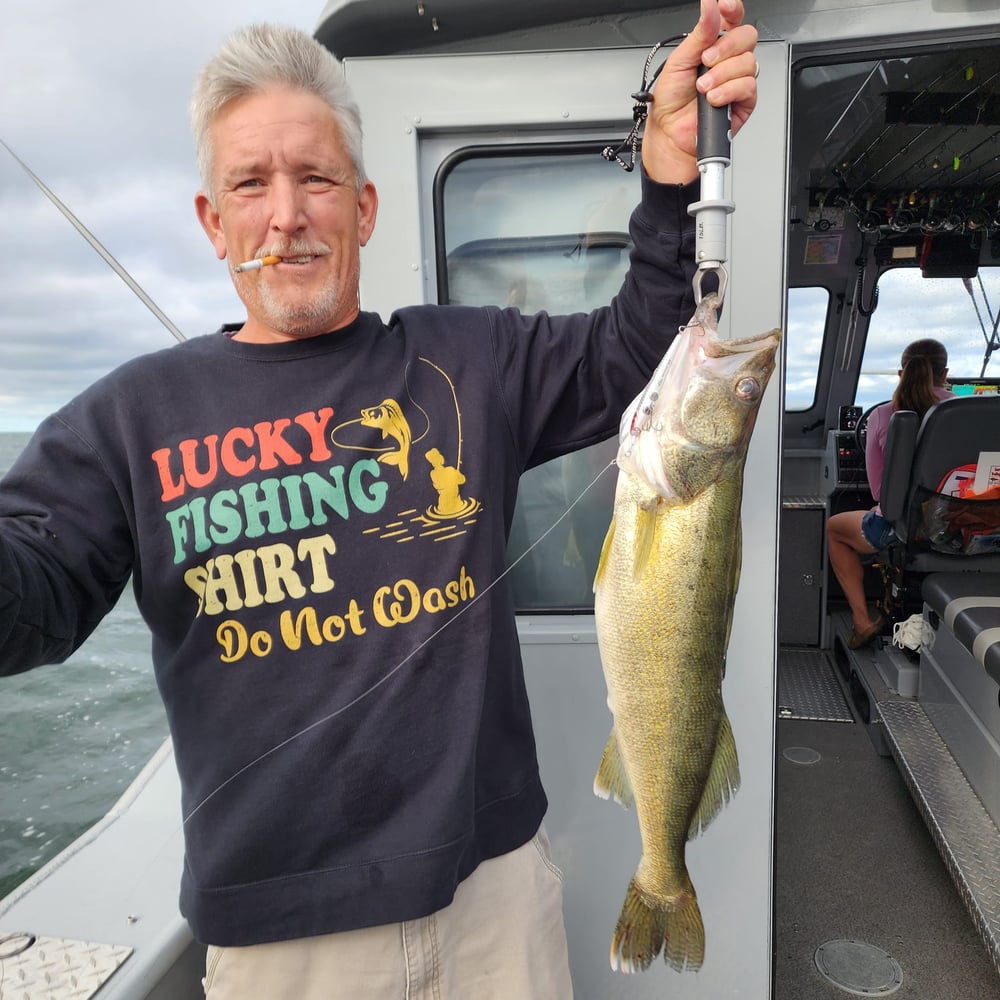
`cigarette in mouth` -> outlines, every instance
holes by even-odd
[[[262,258],[252,260],[238,264],[233,269],[235,273],[240,273],[258,270],[267,265],[273,265],[281,262],[281,257],[270,255]]]

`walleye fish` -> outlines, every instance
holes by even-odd
[[[602,551],[594,585],[597,634],[614,723],[593,785],[597,794],[636,807],[643,849],[611,941],[611,965],[627,973],[648,967],[663,948],[665,961],[678,970],[699,969],[704,959],[705,934],[697,897],[685,864],[685,843],[708,825],[737,789],[741,778],[733,733],[723,705],[721,688],[741,561],[741,503],[746,452],[763,393],[774,368],[780,330],[755,338],[727,341],[717,338],[718,298],[713,294],[704,296],[690,322],[678,335],[643,392],[623,414],[617,462],[619,469],[613,517]]]

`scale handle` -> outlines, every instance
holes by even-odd
[[[697,113],[697,158],[699,165],[709,160],[721,160],[728,164],[731,158],[731,123],[729,106],[715,107],[710,104],[704,94],[699,93]],[[699,77],[708,69],[703,65],[699,69]]]

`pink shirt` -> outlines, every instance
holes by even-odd
[[[890,401],[881,405],[871,412],[867,424],[866,449],[866,472],[872,495],[875,501],[879,501],[884,461],[887,434],[890,419],[894,410],[893,403]],[[951,391],[947,387],[935,386],[933,391],[939,400],[952,397]]]

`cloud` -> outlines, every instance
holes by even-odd
[[[278,7],[269,0],[178,0],[170,4],[135,4],[125,0],[45,0],[8,5],[0,38],[0,136],[62,198],[188,337],[203,334],[244,315],[223,265],[218,262],[195,217],[192,198],[198,186],[187,108],[194,77],[206,58],[231,31],[253,21],[276,19],[312,31],[324,6],[322,0],[288,0]],[[5,248],[0,280],[0,430],[27,429],[105,372],[135,355],[170,345],[172,337],[38,191],[11,158],[0,149],[0,244]],[[910,293],[883,292],[864,369],[888,374],[862,377],[861,397],[882,393],[893,383],[901,349],[917,335],[940,337],[950,346],[953,374],[979,375],[984,339],[971,300],[918,277]],[[826,300],[790,317],[786,381],[787,404],[792,408],[812,405]],[[1000,303],[1000,288],[989,289],[994,310]]]
[[[52,0],[10,6],[1,35],[0,136],[80,219],[187,337],[203,334],[244,316],[223,264],[218,262],[194,214],[193,199],[198,183],[187,113],[193,79],[206,58],[231,31],[254,20],[278,20],[312,31],[323,7],[322,0],[287,0],[278,10],[262,0],[215,0],[211,3],[134,4],[121,0]],[[0,148],[0,243],[5,249],[0,285],[0,430],[32,430],[42,418],[106,372],[138,354],[168,346],[174,338],[38,190],[10,156]]]

